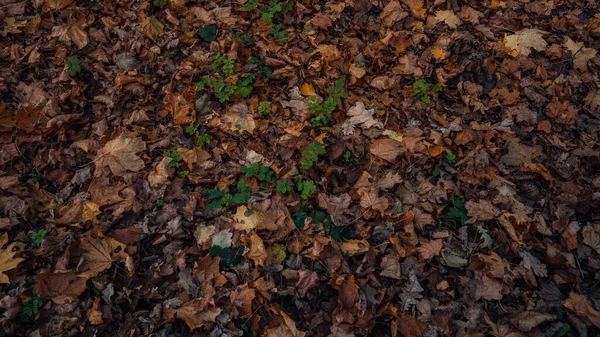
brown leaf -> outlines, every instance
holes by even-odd
[[[239,308],[240,314],[238,317],[243,318],[247,318],[251,317],[253,312],[252,307],[252,302],[256,296],[256,291],[248,286],[248,284],[244,284],[239,287],[236,290],[231,292],[230,297],[230,303],[235,307]]]
[[[154,40],[155,40],[159,39],[164,33],[163,29],[164,25],[154,16],[150,16],[152,17],[145,17],[142,21],[141,26],[144,27],[147,36]]]
[[[451,11],[449,10],[441,10],[436,12],[435,19],[439,22],[443,22],[447,24],[450,28],[454,29],[458,28],[456,27],[461,24],[461,20]]]
[[[588,297],[571,292],[568,299],[562,301],[563,306],[570,310],[574,311],[577,316],[588,319],[589,321],[597,327],[600,328],[600,313],[589,300]]]
[[[343,253],[347,255],[352,256],[367,253],[365,252],[369,251],[370,246],[368,242],[369,241],[362,239],[364,240],[349,240],[342,243],[340,248]]]
[[[399,260],[399,257],[394,254],[388,254],[382,258],[380,266],[382,270],[380,274],[382,276],[396,279],[400,280],[403,279],[401,272],[401,268]]]
[[[419,253],[420,258],[425,259],[430,259],[434,257],[435,256],[439,256],[442,248],[443,246],[443,240],[441,239],[435,239],[437,240],[432,240],[421,244],[417,249]]]
[[[237,132],[242,133],[245,131],[252,134],[256,126],[254,119],[248,110],[248,106],[244,103],[238,103],[230,108],[228,112],[222,117],[222,122],[230,125],[229,129],[233,132]]]
[[[102,238],[84,238],[80,244],[80,247],[84,252],[82,256],[83,262],[79,265],[78,270],[81,272],[78,277],[87,278],[94,277],[103,271],[111,267],[113,262],[126,260],[129,256],[124,251],[125,245],[111,238],[104,237]],[[130,274],[134,271],[130,270]]]
[[[587,245],[593,249],[600,254],[600,234],[591,226],[588,225],[583,228],[582,232],[583,238],[583,243]]]
[[[174,171],[174,169],[169,167],[169,165],[172,159],[168,157],[164,157],[155,167],[154,166],[148,175],[148,181],[151,187],[155,189],[170,182],[170,176]]]
[[[275,230],[279,228],[276,222],[280,217],[280,215],[273,211],[265,212],[258,209],[254,209],[250,210],[245,206],[243,205],[238,207],[235,215],[233,216],[237,223],[233,226],[237,230],[242,230],[249,231],[257,229],[260,230]]]
[[[391,89],[395,84],[396,81],[395,78],[390,77],[386,76],[379,76],[370,81],[370,86],[371,86],[379,90],[383,91]]]
[[[305,337],[307,333],[298,330],[295,323],[284,311],[280,311],[281,319],[276,320],[269,324],[261,336],[268,337]]]
[[[146,143],[139,137],[133,138],[123,134],[106,143],[104,147],[98,151],[96,158],[96,166],[101,168],[105,166],[108,166],[113,174],[119,176],[123,176],[127,171],[137,172],[144,168],[145,166],[144,162],[136,153],[146,150]]]
[[[71,206],[64,207],[60,212],[63,213],[62,217],[56,220],[56,224],[72,224],[95,220],[96,216],[102,213],[99,209],[99,205],[91,201],[87,200],[78,200]]]
[[[393,163],[398,155],[402,152],[400,147],[400,143],[394,140],[387,138],[379,139],[373,141],[369,149],[370,153],[380,158]]]
[[[246,258],[250,259],[254,262],[256,266],[261,266],[265,265],[265,262],[268,256],[264,246],[263,240],[254,232],[252,232],[249,237],[246,243],[250,245],[248,252],[245,255]]]
[[[380,15],[380,19],[381,19],[385,27],[391,27],[394,23],[407,17],[408,13],[404,12],[401,5],[398,1],[395,0],[388,3],[384,8]]]
[[[555,319],[553,315],[541,313],[533,311],[525,311],[520,313],[509,321],[520,330],[526,332],[530,331],[541,324],[547,321],[551,321]]]
[[[42,10],[45,13],[50,11],[62,9],[73,3],[74,0],[44,0]]]
[[[523,242],[523,235],[529,231],[530,223],[517,214],[505,213],[498,218],[498,221],[510,237],[511,239],[520,244],[524,243]]]
[[[503,296],[501,292],[503,285],[502,281],[496,279],[490,278],[484,274],[481,281],[482,282],[478,284],[475,295],[475,299],[480,299],[482,298],[488,300],[501,300]]]
[[[299,273],[299,278],[296,287],[300,295],[300,297],[304,297],[309,290],[318,285],[319,281],[318,275],[316,272],[308,270],[301,270],[297,273]]]
[[[166,110],[173,116],[174,124],[177,125],[185,125],[194,123],[196,119],[196,112],[193,104],[188,101],[183,95],[175,94],[169,91],[164,98],[164,105]]]
[[[465,207],[468,212],[470,219],[465,223],[470,224],[474,223],[478,221],[489,221],[493,219],[498,216],[500,212],[497,208],[493,206],[491,202],[486,200],[482,200],[476,201],[470,200],[465,203]]]
[[[86,290],[86,279],[78,277],[74,272],[68,272],[66,273],[51,273],[37,274],[36,279],[35,291],[42,299],[50,299],[57,304],[63,304],[67,301],[76,301],[81,294]]]
[[[330,284],[332,287],[338,291],[338,301],[345,309],[349,310],[353,308],[360,298],[358,285],[355,282],[354,276],[350,274],[346,274],[344,275],[340,275],[331,279]]]
[[[214,323],[217,316],[221,313],[222,309],[209,304],[204,298],[197,298],[187,303],[175,310],[165,310],[165,317],[175,317],[184,321],[192,331],[203,326],[208,323]]]
[[[337,60],[341,58],[341,54],[336,46],[332,45],[327,45],[321,44],[323,45],[318,45],[313,54],[316,53],[320,53],[324,60],[329,62]]]
[[[177,151],[182,157],[184,162],[187,164],[189,170],[193,170],[193,164],[201,164],[210,159],[211,155],[200,147],[195,147],[191,149],[183,148],[178,148]]]
[[[88,317],[89,322],[93,325],[98,325],[103,323],[102,314],[100,310],[100,299],[101,298],[98,297],[94,298],[94,299],[92,307],[89,312]]]
[[[379,212],[380,215],[383,216],[386,209],[388,208],[389,204],[386,198],[379,198],[377,191],[372,186],[368,188],[359,188],[358,192],[360,196],[360,204],[362,208],[369,210],[373,210]]]

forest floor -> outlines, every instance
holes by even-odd
[[[415,337],[454,336],[600,336],[600,57],[600,4],[593,0],[334,0],[328,1],[240,0],[228,1],[176,0],[0,0],[0,336],[106,336],[125,337],[246,336]]]

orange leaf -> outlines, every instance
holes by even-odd
[[[301,94],[307,97],[309,96],[313,96],[315,94],[315,90],[312,84],[311,84],[307,82],[303,83],[300,89]]]

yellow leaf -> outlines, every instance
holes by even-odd
[[[511,51],[511,55],[515,56],[514,52],[527,56],[530,54],[532,49],[537,51],[541,51],[545,49],[548,43],[541,37],[547,32],[536,29],[524,29],[519,31],[512,35],[506,36],[504,40],[505,44]]]
[[[0,284],[6,284],[10,283],[8,276],[3,272],[16,268],[18,264],[25,259],[13,257],[22,249],[24,245],[18,242],[14,242],[8,246],[4,250],[0,250]],[[4,245],[8,240],[8,236],[6,233],[0,236],[0,244]]]
[[[56,220],[56,224],[71,224],[85,222],[94,220],[101,212],[99,209],[99,205],[91,201],[87,200],[81,200],[76,202],[72,205],[64,208],[66,210],[62,217]]]
[[[491,9],[497,9],[506,8],[506,3],[505,1],[497,0],[492,0],[488,6],[487,7]]]
[[[442,60],[446,58],[447,54],[445,51],[440,48],[436,48],[438,47],[431,49],[431,52],[434,58],[438,60]]]
[[[370,246],[368,242],[369,241],[364,240],[350,240],[343,242],[341,246],[341,250],[344,254],[352,256],[365,253],[369,250]]]
[[[270,266],[280,264],[284,261],[286,257],[286,253],[282,246],[278,244],[273,244],[267,248],[267,253],[268,255],[266,261],[266,265]]]
[[[403,2],[408,5],[414,16],[419,19],[423,19],[425,18],[426,10],[427,9],[422,6],[424,5],[422,0],[404,0]]]
[[[307,82],[303,83],[300,89],[301,94],[307,97],[315,94],[315,90],[312,84],[311,84]]]
[[[256,229],[263,230],[263,229],[270,230],[276,230],[278,227],[276,223],[275,223],[279,216],[276,212],[264,212],[258,209],[249,210],[246,206],[243,205],[238,207],[234,218],[237,223],[233,226],[237,230],[244,230],[248,231]]]
[[[332,45],[318,45],[316,49],[313,53],[319,53],[322,55],[323,59],[330,62],[330,61],[334,61],[340,59],[341,55],[339,51],[336,46]]]

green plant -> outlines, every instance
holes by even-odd
[[[345,150],[343,153],[344,160],[348,163],[351,163],[353,160],[353,155],[351,151],[349,150]]]
[[[293,191],[293,186],[292,186],[286,181],[279,181],[277,182],[276,183],[276,191],[282,193],[288,193]]]
[[[343,90],[345,83],[343,80],[336,80],[334,87],[327,88],[326,91],[329,95],[327,99],[324,101],[316,96],[310,96],[307,104],[311,113],[316,117],[311,118],[312,127],[320,127],[328,125],[330,116],[342,102],[341,99],[347,97],[347,94],[343,92]]]
[[[434,85],[428,82],[424,79],[419,79],[413,83],[413,95],[419,97],[421,101],[427,104],[431,104],[431,96],[427,93],[433,88],[433,92],[439,92],[443,90],[443,87],[439,84]]]
[[[158,207],[160,207],[164,205],[165,204],[165,200],[163,199],[158,199],[155,201],[155,205]]]
[[[276,178],[274,171],[267,167],[261,165],[260,163],[256,162],[252,166],[248,167],[245,166],[240,169],[241,172],[245,174],[246,177],[257,177],[261,181],[271,183],[275,183]]]
[[[464,205],[463,201],[456,197],[454,197],[450,203],[444,207],[442,211],[440,216],[440,220],[447,226],[453,228],[459,228],[464,225],[468,218],[467,215],[467,211]]]
[[[166,157],[171,158],[171,160],[168,165],[168,167],[173,168],[179,168],[179,165],[183,158],[182,157],[176,150],[164,150],[163,152],[163,156]]]
[[[193,136],[197,133],[198,129],[191,124],[185,129],[185,133],[189,135],[189,136]]]
[[[75,77],[77,74],[81,73],[81,65],[82,63],[80,59],[75,55],[70,57],[70,58],[66,60],[66,64],[68,69],[68,73],[71,77]]]
[[[178,171],[178,173],[177,173],[179,177],[183,178],[187,177],[190,173],[190,171],[184,170],[180,170],[182,171]]]
[[[200,38],[207,42],[214,41],[217,39],[218,32],[216,26],[208,25],[210,26],[205,26],[199,29],[198,34]]]
[[[278,39],[281,44],[285,44],[289,43],[287,38],[290,32],[286,30],[282,30],[283,25],[282,24],[278,24],[270,28],[267,32],[270,34],[275,38]]]
[[[309,214],[306,210],[302,208],[294,214],[294,221],[295,225],[299,228],[303,228],[306,220],[309,216],[311,220],[310,223],[313,224],[322,224],[324,229],[329,232],[329,234],[334,241],[341,242],[350,239],[352,236],[352,230],[348,227],[338,227],[333,224],[330,217],[328,213],[321,211]]]
[[[196,145],[200,147],[206,144],[207,145],[213,140],[213,136],[209,134],[204,133],[200,135],[199,135],[196,141]]]
[[[295,176],[294,179],[295,186],[297,191],[301,193],[301,198],[305,200],[308,199],[309,195],[316,191],[316,187],[313,181],[311,180],[303,180],[301,176]]]
[[[48,233],[49,231],[45,229],[41,229],[36,232],[35,232],[31,235],[31,239],[35,244],[40,245],[43,243],[45,237]]]
[[[258,58],[254,56],[253,56],[248,59],[247,63],[251,65],[255,65],[256,66],[254,70],[256,73],[263,74],[263,82],[266,83],[270,78],[273,72],[273,69],[266,65],[266,60],[261,58]]]
[[[230,35],[231,39],[239,39],[242,45],[252,42],[252,37],[248,35],[243,33],[244,32],[237,31],[231,28],[230,27],[227,31]]]
[[[271,113],[271,104],[267,101],[262,101],[258,106],[257,111],[262,114],[267,113]]]
[[[29,322],[39,313],[43,303],[42,299],[34,292],[33,295],[35,296],[29,301],[24,303],[20,310],[18,315],[19,319],[23,324]]]
[[[440,175],[441,172],[439,166],[440,165],[436,165],[434,168],[433,172],[432,170],[432,175],[435,177],[441,176]]]
[[[245,183],[245,182],[242,178],[237,184],[238,193],[232,195],[227,191],[221,191],[214,189],[208,190],[208,194],[209,204],[206,206],[205,211],[209,211],[215,209],[229,206],[232,203],[238,204],[242,204],[248,201],[252,197],[252,193],[249,192],[249,187]]]
[[[197,90],[203,90],[207,87],[211,88],[221,103],[228,101],[233,96],[240,96],[244,98],[249,96],[253,89],[254,75],[249,75],[245,77],[239,78],[233,83],[224,79],[232,76],[235,72],[235,64],[232,58],[217,54],[208,58],[212,63],[212,67],[219,76],[219,77],[210,76],[203,79],[197,84]]]
[[[209,248],[209,253],[212,256],[218,256],[222,258],[220,262],[220,268],[223,270],[231,270],[231,266],[232,267],[242,262],[242,257],[245,250],[245,246],[239,246],[238,248],[228,247],[223,247],[216,245],[214,245]]]
[[[287,13],[293,8],[294,2],[290,1],[280,3],[278,0],[270,0],[268,5],[263,4],[258,2],[258,0],[249,0],[242,8],[243,11],[248,11],[253,9],[258,8],[261,13],[261,19],[270,25],[278,15]]]
[[[158,8],[163,8],[168,4],[168,0],[154,0],[153,3],[154,6]]]
[[[318,160],[318,156],[326,153],[325,146],[324,144],[317,141],[309,144],[305,150],[301,154],[301,167],[304,169],[308,169],[314,165]]]
[[[456,155],[451,152],[447,152],[446,159],[448,163],[452,165],[452,164],[456,163]]]

